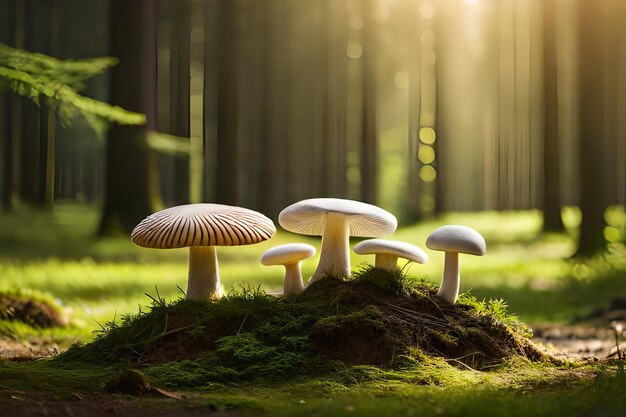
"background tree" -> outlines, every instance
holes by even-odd
[[[558,89],[558,55],[556,35],[556,8],[554,0],[542,0],[543,21],[543,76],[544,117],[543,158],[544,171],[543,192],[543,230],[547,232],[562,231],[563,225],[561,215],[560,178],[559,112]]]
[[[606,133],[605,116],[605,94],[606,48],[605,25],[597,25],[605,16],[605,1],[595,2],[579,1],[578,6],[580,86],[580,186],[580,205],[582,216],[577,254],[581,256],[591,255],[606,246],[603,231],[605,222],[603,217],[606,206],[606,183],[602,181],[604,170],[603,140]]]
[[[100,233],[111,233],[117,230],[130,231],[137,223],[154,210],[158,196],[156,177],[147,140],[148,132],[156,130],[156,4],[151,0],[140,0],[129,2],[122,0],[112,0],[110,4],[111,28],[111,54],[120,60],[120,64],[111,71],[111,103],[146,114],[146,124],[142,127],[115,125],[110,129],[106,146],[106,183],[104,204],[100,227]]]
[[[225,204],[237,205],[240,198],[240,174],[241,170],[239,157],[241,149],[239,145],[239,94],[238,77],[239,65],[238,12],[239,0],[220,0],[218,8],[219,39],[218,44],[218,59],[220,63],[218,70],[217,97],[217,162],[216,179],[217,185],[216,196],[218,201]]]
[[[362,76],[362,126],[360,148],[360,196],[362,200],[373,204],[377,203],[378,173],[378,135],[377,112],[377,72],[376,63],[377,49],[376,22],[374,17],[375,9],[375,3],[371,0],[361,0],[363,20],[362,40],[363,46],[363,54],[361,60]]]

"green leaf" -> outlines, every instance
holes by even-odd
[[[167,154],[185,157],[189,155],[190,151],[190,142],[189,138],[176,136],[159,132],[153,131],[149,132],[147,137],[148,145],[153,150]]]
[[[53,81],[43,82],[24,72],[0,66],[0,90],[7,90],[15,92],[34,101],[35,103],[40,104],[40,97],[44,96],[47,105],[55,109],[62,123],[68,126],[76,116],[80,114],[84,115],[94,130],[101,131],[105,128],[108,122],[112,122],[127,125],[141,125],[145,123],[145,115],[125,110],[120,107],[111,105],[104,102],[83,96],[67,85]]]

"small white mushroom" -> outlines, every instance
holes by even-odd
[[[363,255],[375,254],[375,266],[379,268],[385,269],[390,271],[394,271],[398,269],[397,262],[398,257],[413,262],[424,264],[428,262],[428,256],[423,250],[416,246],[406,242],[393,241],[378,239],[369,239],[361,242],[354,246],[353,251],[358,254]]]
[[[301,262],[315,255],[316,251],[314,247],[310,245],[302,243],[296,243],[292,244],[287,244],[272,248],[266,251],[259,260],[265,266],[281,265],[285,267],[285,274],[283,294],[286,296],[299,293],[303,291],[304,287],[301,271]]]
[[[392,233],[397,228],[397,220],[392,214],[378,207],[366,203],[350,200],[331,198],[315,198],[301,201],[293,204],[281,211],[279,215],[279,222],[282,227],[289,231],[306,235],[322,236],[322,244],[320,252],[320,260],[317,268],[310,280],[311,283],[327,275],[342,277],[350,277],[350,260],[349,237],[375,237]]]
[[[150,215],[136,226],[131,235],[131,239],[136,245],[152,248],[166,249],[190,247],[188,282],[186,299],[203,300],[222,297],[216,250],[215,246],[232,246],[254,244],[271,238],[276,233],[276,228],[270,219],[258,212],[240,207],[204,203],[175,206]]]
[[[439,228],[432,232],[426,241],[426,245],[429,249],[441,251],[445,251],[445,259],[443,276],[441,285],[438,294],[440,298],[451,304],[455,303],[458,296],[460,283],[458,253],[463,253],[482,256],[486,253],[486,244],[484,238],[475,230],[465,226],[453,225],[448,225]]]

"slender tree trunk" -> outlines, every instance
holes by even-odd
[[[48,211],[52,211],[54,203],[55,174],[56,164],[56,116],[55,112],[51,107],[43,106],[39,109],[40,131],[40,168],[38,178],[39,187],[37,205],[42,208]],[[49,9],[49,32],[47,42],[47,53],[53,56],[59,56],[59,42],[61,26],[61,9],[59,0],[50,0],[48,5]]]
[[[216,154],[217,142],[217,117],[218,69],[216,64],[219,47],[219,30],[217,23],[219,19],[218,0],[213,0],[204,4],[204,43],[204,52],[203,119],[203,201],[217,201],[217,187],[216,183],[218,164],[218,159]]]
[[[4,165],[2,204],[3,209],[9,211],[15,209],[20,202],[22,146],[21,139],[22,99],[16,94],[8,94],[6,97],[6,126],[7,126],[4,150]],[[18,48],[23,48],[24,44],[24,33],[25,27],[24,23],[25,5],[24,1],[15,1],[12,5],[11,9],[13,16],[10,37],[12,37],[12,45]]]
[[[420,191],[421,191],[419,174],[420,162],[418,158],[421,103],[421,58],[420,24],[409,25],[410,29],[408,35],[410,40],[411,50],[409,61],[410,75],[409,81],[408,104],[408,154],[406,208],[406,220],[412,223],[418,220],[420,216]],[[420,1],[417,1],[415,7],[416,13],[419,13],[419,9]]]
[[[127,126],[115,125],[110,129],[106,149],[106,185],[104,205],[100,228],[101,233],[110,233],[119,230],[128,232],[147,215],[153,211],[153,204],[156,197],[156,174],[151,163],[151,156],[147,143],[147,132],[156,129],[156,3],[151,0],[136,0],[129,2],[122,0],[112,0],[110,4],[111,28],[111,54],[119,59],[120,63],[111,70],[111,102],[133,111],[145,113],[148,121],[145,126]]]
[[[363,201],[375,204],[377,199],[378,173],[378,146],[377,113],[376,109],[377,103],[376,90],[377,86],[376,77],[376,37],[375,33],[376,23],[374,18],[375,4],[372,0],[362,0],[362,11],[364,23],[363,31],[363,54],[361,58],[362,70],[362,125],[360,153],[360,167],[361,179],[360,194]]]
[[[543,154],[544,175],[543,198],[543,211],[544,217],[543,228],[544,232],[563,231],[563,226],[561,215],[560,188],[560,162],[558,94],[556,31],[555,25],[556,21],[555,17],[556,13],[554,0],[543,0],[542,4],[543,10],[543,55],[544,77],[543,83],[544,103],[544,123]]]
[[[190,0],[180,0],[175,2],[170,2],[170,9],[172,21],[170,59],[170,124],[171,134],[182,137],[190,138],[190,33],[191,29],[190,14]],[[173,164],[174,192],[173,200],[177,204],[187,204],[190,200],[190,181],[189,162],[189,158],[176,157]]]
[[[55,180],[56,158],[56,116],[53,110],[49,108],[41,110],[44,112],[46,121],[45,137],[45,186],[43,194],[43,207],[47,210],[52,211],[53,209],[55,192]]]
[[[578,6],[580,82],[580,109],[579,113],[580,131],[580,206],[582,213],[582,221],[580,229],[579,243],[577,255],[582,256],[588,256],[603,248],[605,244],[603,233],[604,223],[603,215],[606,207],[603,177],[603,152],[602,145],[605,132],[604,116],[605,108],[605,46],[604,27],[598,23],[603,21],[603,6],[598,2],[579,1]]]
[[[218,60],[219,64],[217,93],[218,97],[217,158],[218,162],[217,177],[217,198],[220,203],[237,205],[240,199],[239,188],[239,132],[239,108],[238,97],[239,93],[238,78],[238,30],[237,25],[238,0],[220,0],[218,16],[219,32]]]

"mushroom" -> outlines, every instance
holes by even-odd
[[[131,240],[136,244],[144,247],[164,249],[190,247],[188,282],[186,298],[194,300],[204,300],[221,297],[221,290],[217,256],[215,246],[232,246],[254,244],[271,238],[277,231],[272,221],[260,213],[245,208],[215,204],[204,203],[176,206],[160,211],[147,217],[135,227],[131,235]]]
[[[428,263],[428,256],[423,250],[416,246],[409,243],[379,239],[369,239],[361,242],[354,246],[353,251],[358,254],[363,255],[375,254],[375,267],[393,271],[397,270],[397,259],[401,258],[422,264]]]
[[[458,295],[460,282],[458,254],[463,253],[482,256],[486,251],[486,244],[484,238],[475,230],[465,226],[453,225],[447,225],[437,229],[427,238],[426,245],[429,249],[441,251],[445,251],[445,261],[442,282],[438,294],[440,298],[451,304],[456,302]]]
[[[306,235],[322,235],[322,243],[318,267],[310,280],[310,284],[327,275],[342,277],[350,277],[349,236],[362,237],[375,237],[391,233],[397,228],[397,220],[392,214],[376,206],[356,201],[332,198],[315,198],[301,201],[293,204],[282,210],[279,216],[279,223],[286,230]]]
[[[287,244],[275,247],[268,250],[264,253],[260,259],[261,263],[266,266],[281,265],[285,266],[285,274],[283,295],[290,295],[300,293],[304,288],[301,270],[301,264],[302,260],[307,259],[315,255],[316,251],[314,247],[310,245],[302,243],[296,243],[292,244]]]

